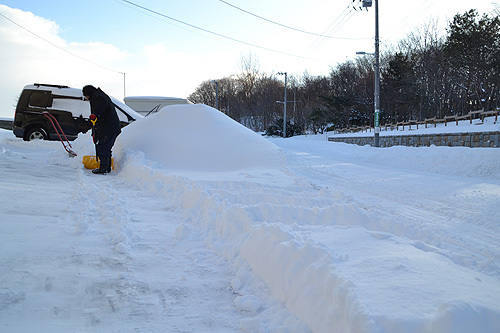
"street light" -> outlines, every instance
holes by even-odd
[[[374,90],[374,147],[380,147],[379,140],[380,126],[379,119],[380,105],[379,107],[380,91],[380,70],[379,47],[379,30],[378,7],[378,0],[374,0],[375,4],[375,53],[357,52],[355,54],[362,55],[372,55],[375,57]],[[363,7],[371,7],[371,1],[363,1]]]
[[[284,97],[284,111],[283,128],[283,137],[286,138],[286,119],[287,101],[287,72],[279,72],[276,74],[280,75],[284,75],[285,77]]]
[[[216,89],[216,107],[217,111],[219,109],[218,106],[218,82],[214,80],[210,81],[213,83],[215,83]]]
[[[124,99],[126,95],[125,88],[125,72],[120,72],[118,73],[123,74],[123,83],[124,97]]]

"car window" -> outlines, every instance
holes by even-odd
[[[71,112],[74,117],[79,117],[80,115],[87,119],[90,115],[90,102],[79,99],[69,98],[58,98],[56,95],[53,99],[53,103],[50,109],[61,110]]]
[[[51,92],[49,91],[37,91],[32,93],[29,99],[29,106],[36,107],[41,107],[46,108],[52,106],[52,101]]]

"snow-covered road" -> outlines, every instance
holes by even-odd
[[[499,182],[491,177],[500,176],[494,172],[482,178],[473,177],[475,172],[499,167],[488,165],[492,162],[485,161],[485,165],[471,169],[469,174],[454,176],[455,170],[447,164],[441,165],[442,159],[419,155],[429,148],[418,148],[396,147],[391,150],[380,150],[380,154],[388,160],[384,163],[370,163],[370,156],[363,156],[363,151],[369,147],[350,147],[358,151],[359,156],[342,156],[343,150],[341,145],[334,148],[327,142],[317,142],[314,152],[308,152],[311,141],[297,139],[288,141],[284,140],[275,142],[286,150],[290,168],[297,174],[309,180],[314,187],[321,188],[340,189],[344,195],[348,196],[370,211],[369,215],[376,220],[374,229],[434,245],[449,252],[450,257],[468,267],[482,272],[499,276],[500,248],[492,249],[490,245],[496,243],[500,235],[496,232],[500,221],[500,189]],[[399,150],[404,159],[409,159],[404,169],[391,166]],[[411,167],[411,161],[419,159],[431,165],[431,171],[419,170],[421,166]],[[466,154],[474,152],[469,149],[457,148]],[[447,149],[435,148],[446,154]],[[469,163],[465,157],[463,163]],[[475,258],[473,262],[466,258]]]
[[[488,316],[463,300],[467,299],[478,305],[489,299],[491,306],[498,307],[500,262],[499,232],[500,216],[500,188],[498,166],[494,158],[490,161],[484,161],[480,151],[460,148],[462,157],[456,166],[447,162],[454,159],[452,149],[394,147],[390,149],[377,149],[341,144],[333,147],[323,140],[311,148],[310,141],[302,137],[289,140],[275,140],[286,152],[289,168],[309,181],[314,188],[339,191],[370,218],[354,223],[349,219],[349,228],[339,231],[337,226],[317,229],[311,237],[327,247],[329,252],[349,259],[335,267],[354,284],[356,292],[375,319],[375,331],[460,331],[475,330],[472,316]],[[484,331],[493,331],[500,327],[498,321]],[[354,233],[352,227],[357,225],[363,228]],[[463,321],[449,318],[454,316],[463,316]],[[476,158],[485,164],[473,165]],[[422,323],[418,323],[418,316],[425,318]],[[424,322],[434,315],[431,324]],[[471,169],[461,173],[468,164]],[[406,317],[407,323],[397,323]],[[413,328],[407,327],[411,320]]]
[[[117,147],[118,170],[107,176],[97,176],[82,168],[80,156],[71,160],[57,142],[22,142],[7,131],[0,130],[1,225],[0,236],[0,330],[7,332],[107,332],[111,331],[172,332],[496,332],[500,326],[500,150],[435,147],[425,148],[396,147],[379,149],[328,142],[324,136],[268,139],[280,148],[286,160],[282,166],[219,172],[203,170],[203,163],[188,173],[174,172],[142,151]],[[82,156],[92,141],[85,136],[75,142],[75,148]],[[236,140],[235,146],[246,152],[245,140]],[[178,136],[175,142],[181,151],[186,140]],[[276,154],[275,148],[265,146],[267,157]],[[128,135],[123,133],[124,147]]]

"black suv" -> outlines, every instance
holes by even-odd
[[[84,99],[81,89],[72,88],[60,85],[40,84],[28,85],[24,87],[17,104],[13,125],[13,131],[16,137],[20,137],[27,141],[35,139],[56,140],[60,140],[49,117],[43,114],[47,112],[54,116],[69,140],[73,140],[77,138],[78,134],[87,132],[92,125],[88,118],[90,115],[90,103]],[[113,99],[118,115],[123,127],[139,117],[142,117],[126,106]]]

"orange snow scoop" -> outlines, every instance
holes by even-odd
[[[87,156],[83,156],[82,162],[83,162],[85,168],[88,169],[98,169],[100,165],[100,163],[97,157],[92,155],[85,155]],[[115,159],[111,158],[111,167],[114,171],[114,160]]]
[[[88,169],[98,169],[100,166],[100,162],[97,156],[89,155],[85,155],[87,156],[83,156],[82,163],[83,163],[85,168]],[[96,116],[92,114],[89,119],[92,122],[93,130],[97,121],[97,117]],[[114,160],[115,159],[111,158],[111,167],[114,171]]]

